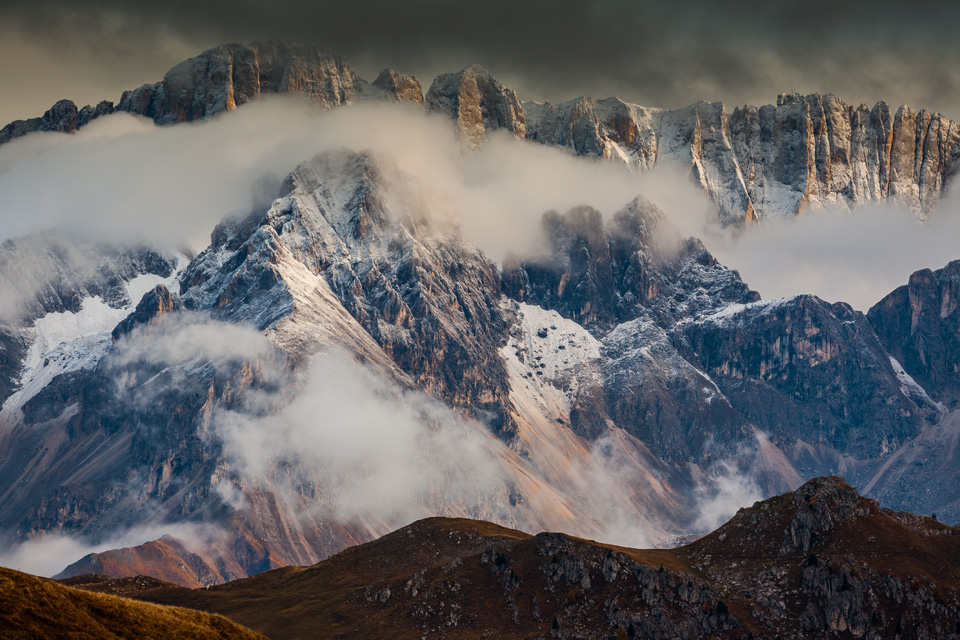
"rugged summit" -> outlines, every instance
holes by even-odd
[[[455,120],[461,135],[468,145],[476,147],[482,144],[488,131],[504,129],[521,138],[525,137],[527,133],[522,106],[516,92],[505,87],[480,65],[473,65],[457,73],[442,74],[435,79],[425,99],[425,106],[431,111],[445,113]]]
[[[117,110],[146,116],[161,124],[196,120],[235,108],[264,94],[296,94],[305,96],[322,110],[353,102],[365,83],[348,67],[344,59],[314,45],[290,45],[275,43],[221,45],[183,62],[171,69],[161,82],[144,86],[124,93],[117,106]]]
[[[588,205],[543,215],[541,252],[496,263],[462,239],[452,212],[432,200],[391,158],[364,151],[337,151],[306,159],[282,181],[272,201],[214,228],[208,248],[191,258],[139,248],[78,244],[51,236],[24,237],[4,244],[0,253],[0,363],[0,535],[12,544],[54,532],[100,542],[135,526],[207,523],[222,533],[198,545],[180,539],[87,559],[75,567],[120,572],[154,558],[169,579],[192,585],[225,581],[287,564],[309,564],[427,514],[491,519],[513,527],[562,530],[593,538],[618,530],[641,531],[656,545],[716,525],[713,500],[723,503],[729,483],[765,496],[797,486],[806,478],[836,471],[889,504],[960,517],[955,440],[960,418],[951,412],[957,357],[954,268],[920,275],[865,316],[842,303],[829,304],[811,295],[764,301],[698,239],[681,237],[654,205],[638,198],[607,218]],[[424,99],[417,80],[387,70],[367,86],[337,58],[317,48],[262,44],[220,46],[178,67],[163,80],[125,101],[161,123],[203,118],[269,92],[305,92],[323,109],[360,99],[410,100],[451,115],[468,144],[481,144],[493,129],[644,167],[679,160],[730,213],[751,206],[756,173],[745,174],[724,105],[705,103],[674,111],[647,110],[615,100],[526,105],[479,66],[437,79]],[[423,429],[416,446],[426,479],[397,511],[338,512],[345,479],[300,451],[274,451],[289,438],[270,436],[253,455],[242,446],[253,436],[281,433],[290,410],[333,385],[310,388],[315,363],[335,353],[339,379],[356,366],[364,398]],[[872,197],[851,153],[843,155],[845,113],[836,100],[787,98],[761,118],[777,145],[758,148],[784,166],[770,175],[819,177],[806,160],[824,152],[830,176],[850,175],[850,198]],[[307,434],[317,424],[347,436],[354,427],[338,413],[335,400],[292,421]],[[803,159],[792,145],[816,107],[827,137]]]
[[[908,284],[898,288],[870,309],[867,316],[887,350],[902,364],[903,368],[929,392],[934,399],[954,409],[960,401],[960,261],[955,261],[936,271],[925,269],[911,275]]]
[[[303,45],[269,42],[224,44],[210,49],[173,67],[161,81],[124,92],[116,105],[108,101],[80,109],[70,100],[61,100],[41,117],[12,123],[0,130],[0,144],[32,132],[73,132],[98,117],[112,113],[125,112],[147,117],[161,125],[193,121],[231,110],[263,95],[287,94],[304,96],[321,111],[367,99],[389,99],[421,103],[423,99],[419,80],[386,68],[371,85],[352,71],[344,59],[316,45]]]
[[[585,96],[559,103],[524,101],[479,65],[437,76],[424,98],[419,79],[386,69],[371,85],[351,70],[344,59],[318,46],[264,42],[220,45],[173,67],[162,81],[125,92],[115,107],[110,101],[81,109],[66,99],[39,118],[11,123],[0,131],[0,144],[35,131],[72,132],[98,116],[120,111],[146,116],[161,124],[196,120],[229,110],[265,94],[302,94],[322,111],[368,98],[420,102],[429,110],[450,115],[468,147],[478,148],[492,130],[504,130],[522,139],[569,148],[579,155],[607,158],[643,170],[666,164],[686,171],[718,205],[723,223],[740,225],[768,217],[792,216],[809,207],[836,206],[851,208],[888,200],[909,208],[922,218],[936,207],[960,167],[960,126],[938,113],[902,106],[893,113],[886,103],[853,106],[830,94],[780,94],[775,105],[736,107],[731,113],[723,103],[701,102],[676,110],[649,108],[610,98],[596,100]]]
[[[960,166],[960,127],[942,115],[923,110],[918,113],[905,105],[892,114],[883,101],[871,109],[863,105],[854,108],[833,95],[781,94],[776,105],[738,107],[728,114],[723,104],[702,102],[674,111],[644,108],[613,98],[597,101],[584,97],[556,105],[548,103],[524,103],[529,138],[540,142],[570,147],[580,154],[618,159],[644,170],[666,161],[690,168],[693,177],[719,206],[725,219],[732,221],[792,215],[810,206],[840,205],[847,208],[888,199],[925,214],[938,204],[945,188]]]

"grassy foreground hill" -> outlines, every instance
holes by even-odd
[[[65,586],[53,581],[0,567],[0,638],[15,640],[44,640],[57,639],[84,640],[119,639],[264,640],[264,636],[216,614],[143,602],[101,593],[93,593]]]

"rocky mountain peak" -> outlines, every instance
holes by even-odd
[[[26,120],[17,120],[0,129],[0,145],[29,133],[42,132],[48,132],[71,133],[84,126],[97,117],[112,113],[115,105],[109,101],[102,101],[93,107],[89,105],[79,109],[72,100],[60,100],[51,107],[43,116]]]
[[[475,148],[481,145],[485,139],[488,131],[505,129],[524,139],[527,133],[522,105],[516,92],[504,86],[480,65],[473,65],[456,73],[442,74],[435,79],[425,98],[425,105],[429,110],[449,114],[457,123],[459,131],[468,145]]]
[[[602,157],[644,170],[666,163],[687,171],[717,205],[723,224],[743,225],[767,217],[788,217],[810,207],[849,207],[890,200],[924,217],[935,208],[960,166],[960,126],[939,113],[902,106],[893,114],[886,103],[850,105],[832,94],[782,93],[773,105],[738,107],[731,112],[720,102],[700,102],[675,110],[648,108],[615,98],[597,99],[581,97],[561,103],[525,102],[478,64],[436,77],[425,97],[418,79],[387,69],[371,84],[358,77],[343,59],[318,46],[263,42],[219,45],[173,67],[160,82],[125,92],[116,108],[110,101],[79,109],[68,100],[58,103],[42,117],[12,123],[0,131],[0,143],[36,131],[70,132],[101,115],[121,111],[142,115],[164,124],[194,120],[235,108],[263,94],[300,94],[323,110],[370,98],[425,103],[428,110],[445,113],[454,119],[467,147],[478,148],[492,130],[503,129],[520,138],[573,149],[579,155]]]
[[[171,293],[165,285],[159,284],[143,296],[132,313],[115,327],[111,335],[116,340],[132,331],[136,326],[150,323],[163,314],[172,311],[182,309],[182,304],[177,296]]]
[[[855,489],[847,484],[842,478],[835,476],[815,478],[807,482],[794,493],[792,505],[796,510],[781,545],[781,552],[786,553],[807,551],[823,542],[825,534],[835,528],[838,523],[868,514],[870,510]]]
[[[742,508],[731,521],[694,545],[718,554],[733,552],[730,548],[733,542],[745,551],[750,548],[758,555],[778,556],[807,553],[812,549],[829,543],[843,545],[832,540],[840,526],[851,525],[856,519],[881,513],[875,501],[863,497],[842,478],[837,476],[822,476],[810,480],[793,492],[755,503],[752,507]]]
[[[420,104],[423,102],[423,96],[421,83],[415,76],[403,74],[392,69],[384,69],[373,82],[372,85],[386,92],[392,99]]]
[[[256,42],[248,44],[237,43],[221,45],[210,49],[173,67],[160,82],[124,92],[117,109],[150,117],[159,124],[197,120],[224,111],[231,110],[264,94],[296,94],[305,96],[322,110],[353,102],[363,82],[348,66],[344,59],[317,45],[305,45],[268,42]]]
[[[957,375],[960,370],[960,261],[955,261],[936,271],[925,269],[912,273],[907,284],[896,289],[870,309],[867,316],[882,343],[908,374],[930,393],[934,399],[954,408],[960,400],[960,386]]]

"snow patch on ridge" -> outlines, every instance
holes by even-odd
[[[897,359],[890,355],[890,362],[899,383],[902,392],[909,398],[921,398],[937,408],[942,413],[946,413],[946,408],[942,403],[934,401],[927,393],[903,368]]]
[[[785,305],[789,304],[801,296],[793,296],[768,300],[762,300],[745,304],[741,303],[732,303],[724,307],[716,312],[693,321],[701,323],[708,323],[720,325],[732,323],[736,317],[747,311],[757,311],[755,318],[770,313]]]
[[[523,303],[517,303],[517,313],[521,335],[512,337],[500,353],[508,361],[520,365],[521,376],[535,384],[546,383],[566,395],[567,405],[575,397],[585,375],[589,375],[601,358],[601,346],[599,341],[575,321],[564,318],[555,311]]]
[[[0,412],[4,413],[21,407],[59,375],[84,369],[92,369],[108,351],[112,343],[111,330],[132,312],[143,296],[160,284],[172,288],[188,262],[185,256],[179,256],[177,267],[167,279],[155,274],[142,274],[125,283],[127,303],[117,308],[112,307],[99,296],[93,296],[82,299],[79,312],[51,312],[37,319],[30,330],[32,341],[22,364],[19,389],[8,398]]]

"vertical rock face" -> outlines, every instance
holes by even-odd
[[[572,148],[578,155],[602,157],[609,159],[623,159],[643,169],[651,168],[657,159],[658,140],[654,123],[661,110],[648,109],[627,103],[616,98],[597,100],[590,98],[579,98],[555,105],[549,102],[524,102],[523,106],[527,129],[527,138],[541,143]]]
[[[122,336],[130,333],[136,326],[152,322],[162,314],[181,309],[182,305],[179,298],[170,293],[165,285],[160,284],[143,296],[137,305],[133,313],[123,320],[112,332],[113,339],[117,340]]]
[[[913,395],[903,384],[863,315],[843,303],[829,304],[811,295],[733,307],[678,325],[673,336],[682,353],[706,372],[749,421],[783,440],[795,439],[868,455],[880,455],[883,442],[904,441],[917,434],[923,424],[940,416],[935,406],[921,394]]]
[[[273,327],[296,308],[299,297],[308,298],[312,292],[291,290],[284,263],[289,256],[304,271],[322,276],[341,305],[403,372],[422,388],[451,404],[483,416],[500,435],[509,438],[513,430],[506,375],[497,351],[505,340],[507,321],[499,307],[500,279],[497,269],[478,250],[437,229],[444,221],[430,220],[423,211],[412,210],[398,223],[387,210],[384,180],[395,169],[366,154],[326,154],[302,165],[286,179],[280,198],[261,220],[220,227],[212,244],[185,273],[185,302],[189,308],[210,309],[251,320],[260,328]],[[259,302],[284,299],[283,305]]]
[[[596,101],[585,97],[559,104],[524,102],[528,138],[541,143],[570,147],[579,154],[619,160],[643,170],[667,162],[686,169],[718,205],[723,222],[740,224],[769,216],[792,216],[807,207],[835,205],[850,207],[889,199],[924,215],[938,204],[946,186],[960,167],[960,127],[943,116],[923,110],[918,114],[903,106],[893,115],[886,104],[852,107],[833,95],[782,94],[776,105],[738,107],[728,114],[722,104],[703,102],[672,111],[648,109],[612,98]]]
[[[306,96],[322,111],[368,98],[409,101],[453,117],[467,146],[479,148],[490,131],[503,129],[520,138],[569,148],[581,155],[614,159],[642,171],[664,163],[686,170],[718,206],[723,224],[743,225],[765,217],[790,217],[809,207],[833,206],[850,207],[889,200],[913,210],[922,218],[935,207],[960,167],[960,126],[938,113],[902,106],[894,114],[886,104],[851,106],[831,94],[781,94],[775,105],[738,107],[730,114],[722,103],[701,102],[676,110],[650,109],[614,98],[598,100],[582,97],[562,103],[524,102],[479,65],[436,77],[425,97],[418,79],[387,69],[371,84],[358,77],[343,59],[317,46],[263,42],[221,45],[177,65],[159,82],[125,92],[116,108],[109,101],[79,109],[71,101],[60,101],[40,118],[11,123],[0,131],[0,144],[34,131],[71,132],[104,114],[121,111],[147,116],[160,124],[192,121],[233,109],[264,94],[296,94]]]
[[[549,249],[542,258],[506,261],[503,271],[504,292],[517,300],[551,309],[584,326],[600,340],[603,363],[593,381],[582,383],[570,418],[584,435],[602,433],[607,419],[642,440],[657,455],[672,462],[703,460],[711,447],[724,447],[750,438],[753,426],[766,432],[777,445],[791,446],[798,441],[859,455],[879,456],[889,444],[913,439],[924,425],[940,417],[940,409],[892,363],[864,316],[843,303],[830,305],[810,295],[764,302],[741,281],[737,273],[719,265],[698,240],[677,238],[656,208],[638,199],[605,224],[597,211],[582,207],[563,214],[547,213],[543,223]]]
[[[476,147],[483,143],[488,130],[505,129],[523,139],[527,133],[522,105],[515,91],[505,87],[480,65],[474,65],[457,73],[443,74],[435,79],[425,99],[425,106],[432,111],[448,114],[456,120],[460,133],[469,146]]]
[[[196,120],[224,111],[231,110],[264,94],[296,94],[306,96],[322,110],[353,102],[361,87],[362,80],[347,65],[345,60],[315,45],[292,45],[273,43],[221,45],[183,62],[171,69],[161,82],[123,93],[117,110],[146,116],[161,124]]]
[[[384,69],[373,82],[373,86],[384,91],[391,99],[402,102],[406,101],[422,105],[423,99],[421,82],[414,76],[403,74],[391,69]]]
[[[923,111],[918,116],[908,107],[901,107],[893,116],[885,103],[880,102],[871,109],[864,104],[854,108],[833,95],[782,94],[775,107],[735,109],[729,121],[736,152],[754,205],[758,210],[781,215],[792,213],[809,205],[836,205],[850,206],[889,199],[920,212],[927,212],[939,203],[945,181],[956,172],[956,151],[960,136],[957,125],[941,115]]]
[[[870,309],[867,316],[878,336],[890,354],[902,365],[903,369],[935,399],[953,408],[960,404],[960,261],[955,261],[936,271],[925,269],[912,274],[907,285],[898,288]]]

